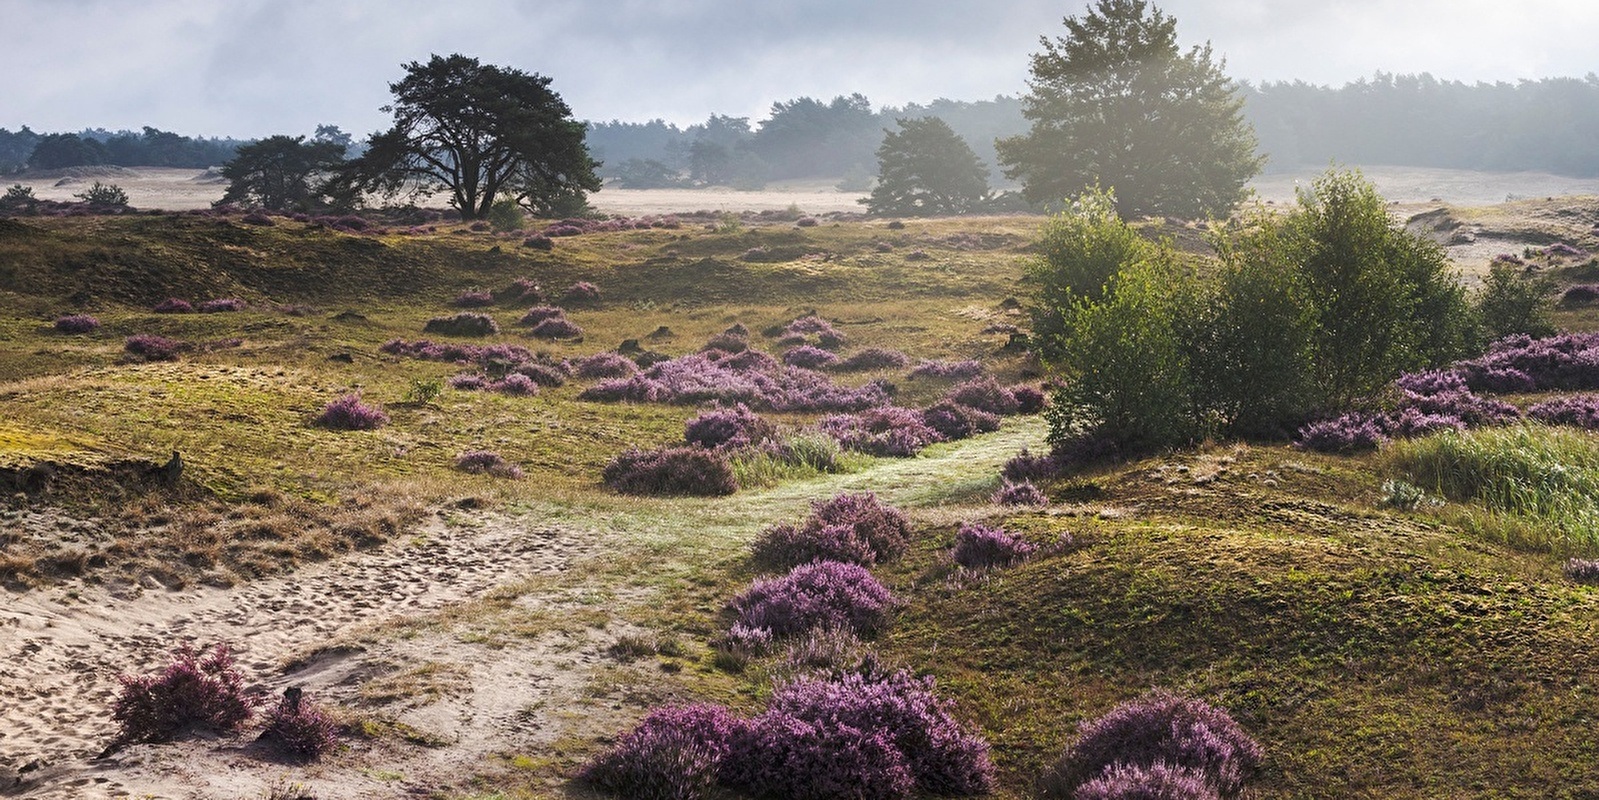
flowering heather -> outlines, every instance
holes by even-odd
[[[468,308],[483,307],[494,305],[495,299],[492,293],[482,290],[469,290],[461,292],[454,300],[453,304],[458,307]]]
[[[129,355],[148,361],[165,361],[176,360],[178,352],[188,346],[183,342],[152,334],[136,334],[126,338],[124,349]]]
[[[782,577],[758,579],[729,603],[739,625],[770,630],[776,637],[786,637],[827,626],[845,627],[859,634],[873,633],[885,627],[895,602],[893,595],[862,566],[837,562],[820,561],[797,567]]]
[[[1158,762],[1150,765],[1114,764],[1097,776],[1078,787],[1071,796],[1072,800],[1220,800],[1219,796],[1202,773]]]
[[[899,509],[881,502],[873,492],[840,493],[828,499],[813,502],[811,513],[806,522],[807,526],[848,525],[854,528],[859,538],[867,543],[879,563],[894,560],[908,549],[910,526],[909,518]]]
[[[993,789],[994,771],[986,741],[965,731],[953,716],[951,703],[937,698],[932,678],[916,678],[904,670],[885,675],[847,674],[829,679],[801,679],[776,688],[765,715],[778,715],[812,723],[833,724],[868,733],[879,734],[903,757],[918,791],[943,796],[968,796],[984,794]]]
[[[925,378],[945,380],[969,380],[981,377],[987,374],[987,369],[977,360],[950,361],[924,360],[918,362],[908,375],[912,378]]]
[[[766,713],[735,729],[730,753],[723,763],[720,776],[724,785],[758,798],[783,798],[787,800],[834,800],[839,797],[854,800],[908,800],[916,784],[906,758],[882,731],[865,731],[827,720],[811,722],[785,714]]]
[[[511,463],[495,452],[482,450],[464,452],[457,456],[454,462],[455,468],[471,474],[487,474],[497,477],[516,479],[523,477],[523,472],[519,466]]]
[[[953,560],[961,566],[973,569],[983,569],[1009,566],[1025,560],[1036,552],[1037,547],[1001,529],[976,523],[963,523],[958,530],[952,553]]]
[[[493,318],[485,314],[466,312],[447,317],[437,317],[429,320],[424,327],[424,332],[460,336],[486,336],[499,333],[499,327]]]
[[[1388,440],[1380,421],[1372,416],[1356,412],[1351,412],[1332,419],[1309,423],[1299,429],[1295,438],[1295,444],[1303,449],[1326,453],[1347,453],[1373,449]]]
[[[845,524],[795,525],[785,523],[772,526],[764,530],[751,545],[752,561],[763,568],[771,570],[784,570],[817,561],[829,561],[867,566],[875,565],[877,557],[871,546],[857,532],[854,526]]]
[[[745,351],[728,355],[722,355],[714,359],[719,367],[735,371],[748,372],[775,373],[781,368],[779,362],[768,354],[754,350]]]
[[[837,349],[847,341],[846,337],[827,321],[811,313],[791,321],[779,334],[780,343],[793,343],[802,344],[814,342],[815,346],[829,350]]]
[[[170,314],[191,313],[195,310],[190,303],[182,299],[174,297],[169,297],[156,305],[152,308],[152,312]]]
[[[1561,243],[1557,242],[1542,249],[1544,254],[1550,256],[1576,258],[1584,258],[1588,256],[1587,251],[1581,249],[1565,243]]]
[[[874,347],[862,350],[837,362],[832,368],[837,371],[861,371],[903,368],[909,364],[909,358],[899,351]]]
[[[516,279],[504,288],[493,294],[494,300],[503,304],[532,303],[543,302],[544,296],[541,286],[529,278],[523,277]]]
[[[1493,344],[1484,356],[1455,364],[1473,389],[1493,391],[1565,390],[1599,389],[1599,332],[1567,333],[1535,340],[1525,335],[1512,335]]]
[[[1429,413],[1415,407],[1406,407],[1393,414],[1387,415],[1382,419],[1384,429],[1388,435],[1399,438],[1418,437],[1444,430],[1464,431],[1468,424],[1457,415],[1438,413]]]
[[[447,384],[452,388],[463,391],[476,391],[486,389],[488,381],[484,376],[478,373],[460,373],[447,379]]]
[[[1563,566],[1563,572],[1568,579],[1580,583],[1599,583],[1599,560],[1575,558],[1569,558]]]
[[[610,749],[585,765],[579,773],[580,778],[598,788],[626,798],[645,800],[695,800],[708,796],[716,783],[722,760],[727,756],[735,731],[743,725],[723,707],[710,704],[695,704],[690,706],[660,708],[652,711]]]
[[[564,385],[571,369],[563,363],[548,363],[544,361],[530,361],[513,366],[508,374],[515,374],[527,377],[541,387],[558,387]]]
[[[283,753],[299,761],[313,761],[332,750],[337,744],[338,726],[325,709],[301,695],[292,699],[286,696],[269,712],[261,738],[274,743]]]
[[[1403,391],[1414,395],[1429,396],[1450,392],[1468,391],[1467,383],[1460,373],[1452,370],[1435,370],[1415,373],[1405,373],[1394,381],[1396,387]]]
[[[701,348],[701,352],[720,351],[727,354],[734,354],[746,351],[750,348],[747,336],[730,332],[724,332],[710,337],[705,345]]]
[[[1466,389],[1450,389],[1426,395],[1403,390],[1399,413],[1390,419],[1389,432],[1398,435],[1415,435],[1398,433],[1404,427],[1401,418],[1408,414],[1412,419],[1423,417],[1440,417],[1455,418],[1469,426],[1503,424],[1520,418],[1521,412],[1515,406],[1495,399],[1481,397]]]
[[[819,429],[836,439],[846,449],[882,457],[911,457],[928,445],[943,440],[941,434],[927,424],[920,412],[895,406],[881,406],[850,414],[837,414],[824,417],[818,424]]]
[[[206,654],[185,646],[173,653],[171,663],[161,672],[143,676],[119,676],[120,690],[112,704],[112,718],[120,727],[115,741],[119,744],[169,741],[189,726],[200,725],[221,733],[235,733],[250,719],[260,699],[245,692],[243,677],[234,666],[234,660],[226,645],[219,645]]]
[[[78,334],[89,333],[99,328],[101,324],[98,319],[90,315],[77,314],[58,317],[54,322],[54,329],[59,332],[69,334]]]
[[[639,372],[639,367],[634,361],[618,353],[606,351],[586,358],[577,360],[575,364],[575,373],[578,377],[588,379],[626,378]]]
[[[1224,711],[1197,699],[1184,697],[1160,689],[1118,706],[1103,716],[1080,725],[1077,738],[1041,785],[1045,798],[1073,798],[1076,788],[1102,775],[1116,764],[1147,767],[1160,763],[1201,774],[1220,798],[1238,798],[1247,779],[1259,768],[1263,755],[1261,747]]]
[[[535,337],[545,339],[569,339],[581,337],[584,329],[564,317],[546,319],[534,325],[529,334]]]
[[[1047,395],[1038,387],[1027,385],[1019,385],[1008,388],[1017,405],[1016,413],[1024,415],[1030,415],[1042,412],[1047,404]]]
[[[810,369],[818,369],[834,365],[839,361],[838,357],[830,351],[809,345],[801,345],[784,352],[782,359],[783,363],[792,366]]]
[[[548,319],[565,319],[565,309],[553,306],[535,306],[528,309],[516,324],[520,326],[534,326]]]
[[[543,234],[535,234],[524,239],[522,243],[523,247],[544,251],[549,251],[553,249],[554,244],[553,240],[549,235]]]
[[[1001,486],[996,490],[991,499],[994,504],[1005,506],[1047,506],[1049,501],[1046,495],[1031,482],[1024,480],[1018,483],[1013,483],[1008,480],[1002,480]]]
[[[626,401],[688,405],[715,402],[730,406],[742,402],[754,409],[797,412],[852,411],[881,405],[887,402],[889,393],[881,383],[873,382],[857,388],[838,386],[819,373],[795,368],[780,369],[762,354],[747,359],[745,354],[716,358],[713,353],[699,353],[656,363],[630,378],[601,381],[582,393],[578,399],[605,402]]]
[[[496,381],[489,384],[486,388],[497,393],[515,396],[532,396],[537,394],[540,388],[538,383],[528,376],[520,373],[511,373]]]
[[[1561,297],[1561,303],[1571,305],[1584,305],[1599,302],[1599,284],[1579,284],[1570,287],[1564,291]]]
[[[255,211],[246,214],[241,218],[241,222],[252,225],[265,226],[274,226],[275,223],[268,214],[259,211]]]
[[[1599,430],[1599,395],[1588,394],[1586,395],[1568,396],[1535,404],[1528,409],[1528,416],[1540,422],[1551,425],[1566,425],[1592,430]]]
[[[1499,253],[1492,259],[1494,263],[1518,265],[1522,265],[1525,263],[1521,257],[1511,253]]]
[[[1035,455],[1025,448],[1019,454],[1006,462],[1002,468],[1001,475],[1004,480],[1014,483],[1048,480],[1058,476],[1061,468],[1053,454]]]
[[[731,494],[738,488],[730,463],[725,455],[720,452],[697,447],[680,447],[646,451],[632,448],[616,456],[604,469],[603,480],[611,488],[625,494],[715,496]]]
[[[221,313],[242,311],[246,304],[241,298],[216,298],[202,302],[198,307],[199,313]]]
[[[561,297],[561,301],[566,305],[594,304],[600,302],[601,298],[600,290],[595,284],[585,281],[580,281],[567,288]]]
[[[327,404],[315,419],[313,424],[333,430],[370,430],[382,427],[389,422],[389,417],[381,408],[363,403],[359,393],[349,393]]]
[[[746,447],[769,438],[777,432],[773,425],[741,403],[729,408],[718,408],[703,412],[688,422],[685,427],[685,439],[689,444],[709,448],[720,448],[729,449]]]
[[[1019,405],[1013,393],[991,377],[984,377],[962,383],[951,389],[945,398],[953,402],[991,414],[1006,416],[1017,413]]]
[[[1001,422],[997,415],[966,406],[947,399],[943,399],[921,412],[924,422],[945,440],[958,441],[980,433],[997,431]]]

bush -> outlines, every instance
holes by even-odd
[[[478,313],[463,312],[449,317],[439,317],[428,320],[423,332],[459,336],[483,337],[499,333],[499,327],[493,318],[487,315]]]
[[[1114,764],[1099,775],[1081,785],[1071,796],[1072,800],[1219,800],[1219,796],[1201,773],[1162,763],[1149,765]]]
[[[338,726],[325,710],[293,689],[269,713],[263,732],[263,738],[274,743],[287,755],[300,761],[313,761],[332,750],[337,744]]]
[[[1007,506],[1045,506],[1049,505],[1048,497],[1030,481],[1024,480],[1018,483],[1013,483],[1008,480],[1002,480],[1002,484],[992,496],[992,502],[998,505]]]
[[[199,305],[197,310],[201,313],[222,313],[242,311],[246,305],[243,300],[236,298],[217,298],[204,301]]]
[[[1032,308],[1034,337],[1046,358],[1056,360],[1063,356],[1062,339],[1068,328],[1068,309],[1080,301],[1098,302],[1116,274],[1125,266],[1143,262],[1157,256],[1158,248],[1121,220],[1116,210],[1114,196],[1096,187],[1073,200],[1072,207],[1046,221],[1039,244],[1040,257],[1026,267],[1026,275],[1037,289]]]
[[[890,592],[863,567],[837,562],[821,561],[797,567],[782,577],[758,579],[729,603],[738,624],[751,628],[765,628],[778,637],[786,637],[829,626],[845,627],[858,634],[873,633],[885,627],[895,601]]]
[[[730,463],[723,453],[698,447],[679,447],[647,451],[631,448],[614,458],[604,469],[603,480],[611,488],[624,494],[715,496],[731,494],[738,489]]]
[[[653,710],[611,748],[586,764],[579,773],[580,778],[601,789],[623,797],[645,800],[695,800],[707,796],[717,780],[722,761],[727,755],[736,731],[744,725],[723,707],[709,704],[696,704],[682,707],[670,707]]]
[[[1599,284],[1582,284],[1571,286],[1565,290],[1561,296],[1561,303],[1567,305],[1585,305],[1599,302]]]
[[[492,391],[508,395],[525,397],[536,395],[539,391],[539,384],[532,378],[519,372],[515,372],[489,384],[486,388]]]
[[[548,319],[565,319],[565,311],[561,308],[553,306],[536,306],[530,308],[517,322],[517,326],[535,326]]]
[[[449,378],[446,383],[452,388],[463,391],[476,391],[486,389],[488,383],[484,375],[473,373],[460,373]]]
[[[974,523],[963,523],[958,530],[952,554],[953,561],[962,566],[973,569],[984,569],[1010,566],[1025,560],[1036,552],[1037,547],[1001,529]]]
[[[941,435],[927,424],[920,412],[893,406],[884,406],[850,414],[829,415],[818,422],[819,429],[836,439],[843,448],[872,455],[886,457],[910,457],[928,445],[942,440]]]
[[[859,536],[854,526],[843,524],[805,525],[779,524],[765,529],[752,544],[752,561],[765,569],[782,570],[817,561],[830,561],[867,566],[875,565],[877,557],[870,545]]]
[[[188,346],[183,342],[152,334],[136,334],[125,339],[125,352],[132,356],[148,361],[167,361],[176,360],[178,353]]]
[[[1136,700],[1120,704],[1101,717],[1081,724],[1076,740],[1041,783],[1043,798],[1074,798],[1078,788],[1108,773],[1117,765],[1148,768],[1160,763],[1200,775],[1220,799],[1239,797],[1248,778],[1260,767],[1263,749],[1225,712],[1197,699],[1184,697],[1157,689]]]
[[[523,478],[523,472],[520,467],[509,462],[497,453],[490,451],[479,450],[462,452],[454,461],[455,468],[471,474],[486,474],[501,478],[518,479]]]
[[[809,345],[801,345],[784,352],[782,359],[783,363],[792,366],[810,369],[819,369],[836,364],[839,360],[835,354],[827,350]]]
[[[464,308],[485,307],[495,305],[495,299],[493,294],[487,291],[474,289],[464,291],[457,295],[453,302],[455,306]]]
[[[689,444],[709,448],[729,449],[746,447],[770,438],[777,431],[774,426],[752,411],[744,404],[740,403],[731,408],[719,408],[703,412],[688,422],[685,427],[685,439]]]
[[[69,334],[81,334],[93,332],[99,328],[101,324],[98,319],[91,315],[69,315],[58,317],[54,322],[54,329],[59,332]]]
[[[525,222],[525,215],[514,199],[508,198],[497,199],[490,207],[486,219],[492,229],[497,232],[509,232],[521,229]]]
[[[152,312],[159,313],[173,314],[180,313],[191,313],[195,310],[192,305],[186,301],[179,298],[169,297],[156,305],[152,308]]]
[[[1020,405],[1013,393],[1000,385],[991,377],[968,381],[953,388],[945,397],[952,402],[993,415],[1008,416],[1018,413]]]
[[[583,336],[583,328],[563,317],[545,319],[534,326],[529,334],[535,337],[545,339],[573,339]]]
[[[588,379],[625,378],[635,374],[640,370],[636,362],[618,353],[606,351],[575,362],[575,373],[578,377]]]
[[[572,285],[562,294],[561,300],[565,305],[598,304],[601,299],[601,292],[595,284],[583,280]]]
[[[202,726],[223,734],[235,733],[249,721],[260,700],[245,692],[243,676],[234,668],[234,661],[226,645],[218,645],[207,654],[185,646],[175,652],[169,665],[159,673],[143,676],[119,676],[120,689],[112,704],[112,719],[119,725],[116,744],[169,741],[191,726]]]
[[[495,299],[502,304],[524,303],[538,303],[543,301],[544,294],[540,286],[530,278],[525,277],[515,279],[512,283],[495,294]]]
[[[1567,425],[1592,430],[1599,430],[1599,395],[1587,395],[1570,396],[1542,402],[1529,407],[1527,413],[1529,417],[1549,425]]]
[[[1295,437],[1296,446],[1317,452],[1346,454],[1375,448],[1388,440],[1380,421],[1370,415],[1351,411],[1336,418],[1309,423],[1300,428]]]
[[[1477,314],[1485,333],[1494,340],[1515,334],[1524,334],[1536,337],[1550,336],[1556,332],[1549,315],[1556,287],[1554,281],[1546,276],[1511,264],[1495,263],[1490,266],[1489,273],[1475,299]]]
[[[997,415],[975,409],[945,398],[922,412],[923,421],[945,441],[958,441],[980,433],[997,431],[1001,422]]]
[[[1002,478],[1008,482],[1015,483],[1048,480],[1058,476],[1061,466],[1052,454],[1035,455],[1025,448],[1020,453],[1006,462],[1001,471]]]
[[[840,493],[826,500],[813,502],[811,513],[806,522],[807,526],[849,525],[854,528],[858,537],[870,547],[878,562],[886,562],[900,557],[909,547],[910,523],[908,517],[897,508],[884,504],[871,492],[857,493]]]
[[[389,423],[389,417],[381,408],[363,403],[359,393],[349,393],[326,405],[313,422],[318,426],[334,430],[374,430]]]
[[[125,190],[114,184],[102,184],[96,180],[87,190],[73,196],[93,206],[119,209],[128,207],[129,197]]]
[[[553,239],[547,235],[540,233],[528,237],[523,240],[522,245],[524,247],[542,251],[552,251],[554,243]]]
[[[1036,414],[1044,410],[1047,404],[1047,397],[1042,390],[1034,386],[1022,385],[1010,387],[1009,391],[1016,404],[1016,413],[1024,415]]]
[[[860,371],[903,368],[909,364],[909,358],[899,351],[873,347],[865,349],[837,362],[833,367],[836,371]]]
[[[720,772],[726,785],[756,797],[789,800],[834,800],[841,797],[856,800],[906,800],[916,784],[906,759],[882,731],[869,732],[827,720],[811,722],[784,714],[766,713],[735,730],[730,753]]]
[[[1538,339],[1522,335],[1511,336],[1494,343],[1486,354],[1454,365],[1471,388],[1485,391],[1520,392],[1539,390],[1584,390],[1599,389],[1599,333],[1569,333]]]

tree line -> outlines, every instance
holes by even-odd
[[[0,127],[0,173],[13,173],[28,169],[46,170],[99,165],[192,168],[202,169],[224,163],[232,158],[240,145],[247,144],[248,140],[190,137],[146,126],[139,132],[90,129],[74,133],[37,133],[25,125],[14,131]]]

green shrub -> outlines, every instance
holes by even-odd
[[[1079,298],[1099,300],[1114,275],[1125,266],[1155,257],[1159,249],[1121,219],[1116,212],[1114,196],[1110,192],[1095,188],[1081,195],[1064,211],[1046,222],[1039,245],[1040,257],[1027,267],[1027,278],[1034,286],[1035,295],[1033,307],[1035,337],[1046,356],[1060,356],[1060,338],[1066,331],[1065,312]]]
[[[1476,310],[1485,335],[1492,341],[1513,334],[1526,334],[1536,339],[1554,335],[1555,329],[1548,316],[1557,287],[1554,281],[1544,275],[1527,271],[1523,266],[1499,262],[1492,265],[1475,300]]]
[[[498,232],[503,232],[519,230],[523,227],[525,220],[523,211],[513,198],[502,198],[494,203],[490,208],[487,215],[487,220],[492,228]]]
[[[91,205],[118,208],[126,207],[130,201],[126,191],[114,184],[105,184],[95,181],[87,190],[73,196]]]

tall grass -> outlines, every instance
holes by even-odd
[[[1461,523],[1488,539],[1520,548],[1562,554],[1599,552],[1599,437],[1592,433],[1532,424],[1524,424],[1462,432],[1449,431],[1435,436],[1397,442],[1386,453],[1391,467],[1407,476],[1408,481],[1452,500],[1481,502],[1483,509],[1463,511]]]

